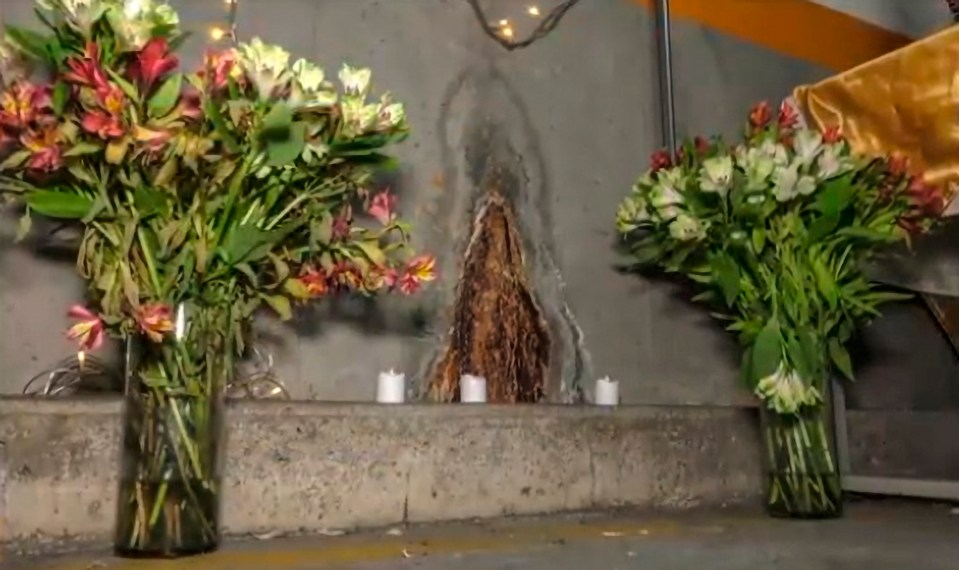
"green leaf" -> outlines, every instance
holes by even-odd
[[[727,306],[732,306],[739,294],[741,285],[739,268],[731,257],[725,254],[719,254],[714,256],[711,263],[714,276],[723,293]]]
[[[881,232],[858,226],[853,226],[842,229],[838,233],[843,236],[875,243],[890,243],[900,241],[900,236],[891,233]]]
[[[828,349],[831,358],[837,369],[847,378],[851,381],[854,380],[852,365],[850,356],[845,348],[839,340],[834,338],[830,340]]]
[[[813,243],[818,242],[833,232],[840,222],[840,218],[838,214],[825,214],[818,217],[813,221],[808,230],[808,242]]]
[[[852,179],[850,175],[846,175],[826,182],[823,189],[819,194],[815,205],[816,209],[825,215],[830,216],[838,216],[850,203],[855,193],[855,188],[852,183]]]
[[[18,168],[24,164],[31,155],[31,152],[27,150],[20,150],[9,155],[0,165],[0,172]]]
[[[278,314],[281,319],[285,321],[292,318],[292,310],[290,302],[288,298],[282,295],[261,295],[262,299]]]
[[[69,85],[63,81],[58,81],[54,86],[51,99],[52,107],[56,116],[61,116],[68,100],[69,99],[70,89]]]
[[[231,233],[223,246],[223,254],[227,263],[233,265],[241,263],[250,263],[267,257],[273,247],[288,234],[297,228],[299,224],[294,223],[280,229],[265,231],[250,225],[239,226]]]
[[[48,39],[43,35],[28,29],[12,25],[8,25],[5,30],[8,37],[18,48],[28,55],[36,59],[48,60],[50,56],[48,49]]]
[[[176,105],[180,95],[183,77],[182,74],[177,73],[171,76],[162,84],[148,101],[147,105],[150,116],[159,118],[167,115]]]
[[[758,226],[753,228],[752,235],[752,242],[754,251],[757,255],[761,254],[764,248],[766,239],[766,231],[764,227]]]
[[[306,300],[311,296],[307,286],[299,279],[288,278],[283,283],[283,287],[286,292],[296,299]]]
[[[63,153],[64,157],[73,157],[96,153],[103,150],[103,146],[99,144],[87,142],[80,142],[65,152]]]
[[[306,124],[301,123],[294,123],[287,132],[287,137],[282,139],[272,139],[267,142],[267,154],[268,158],[267,165],[272,166],[282,166],[290,163],[300,156],[305,145]]]
[[[293,124],[293,111],[291,107],[282,101],[275,104],[263,118],[262,125],[261,136],[268,138],[272,138],[285,139],[289,138],[289,132]]]
[[[168,208],[168,198],[167,194],[157,189],[140,186],[134,191],[134,203],[141,218],[147,218],[159,213],[166,211]]]
[[[109,67],[105,67],[105,69],[113,81],[117,84],[127,97],[135,101],[139,101],[139,93],[135,86],[129,82],[120,75]]]
[[[40,214],[51,218],[68,219],[82,219],[92,207],[94,201],[82,195],[69,192],[62,192],[51,190],[36,190],[27,194],[25,199],[30,208]]]
[[[208,99],[204,105],[204,113],[212,122],[217,132],[229,151],[234,153],[238,151],[239,147],[236,138],[228,126],[221,112],[218,104],[212,99]]]
[[[354,245],[361,250],[366,257],[374,264],[380,266],[384,265],[387,261],[384,253],[380,247],[378,242],[374,241],[357,241]]]
[[[757,337],[752,347],[751,356],[751,370],[752,380],[756,382],[776,372],[780,365],[782,357],[782,335],[778,321],[774,316],[766,324]]]

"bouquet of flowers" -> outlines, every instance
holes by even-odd
[[[617,227],[635,261],[685,275],[703,288],[697,299],[717,305],[717,317],[730,321],[728,330],[738,333],[743,347],[742,375],[746,383],[760,399],[771,420],[765,433],[772,466],[770,506],[791,514],[818,515],[838,508],[839,481],[821,414],[832,370],[853,378],[852,362],[845,346],[858,326],[879,314],[878,305],[903,296],[877,288],[863,273],[864,263],[879,252],[929,230],[947,203],[941,191],[909,173],[905,162],[895,157],[870,158],[853,154],[836,128],[823,133],[798,126],[798,116],[785,104],[775,119],[767,103],[752,109],[743,142],[732,146],[719,138],[687,141],[674,157],[662,151],[653,155],[651,167],[637,182],[618,210]]]
[[[21,229],[28,232],[32,216],[44,216],[82,227],[77,267],[89,285],[88,303],[69,310],[76,323],[68,332],[86,351],[99,347],[106,333],[145,340],[131,389],[138,410],[127,429],[126,445],[137,452],[123,496],[129,517],[121,516],[121,538],[130,549],[184,551],[215,540],[215,512],[205,507],[203,497],[216,495],[214,412],[210,406],[250,341],[250,320],[262,305],[289,319],[294,305],[338,293],[370,294],[394,290],[410,294],[435,277],[432,257],[413,254],[409,246],[409,225],[396,217],[394,195],[370,190],[372,174],[392,161],[382,150],[409,134],[403,106],[387,95],[370,102],[370,70],[342,66],[338,90],[317,65],[257,39],[233,49],[207,53],[202,68],[193,73],[180,72],[175,50],[184,36],[173,8],[156,0],[38,0],[36,13],[48,31],[44,34],[10,26],[0,54],[5,56],[4,89],[0,97],[0,189],[26,206]],[[31,62],[47,72],[38,83],[14,71],[13,59]],[[368,221],[357,220],[356,207],[366,212]]]

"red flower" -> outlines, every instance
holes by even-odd
[[[672,159],[669,154],[665,149],[661,149],[654,152],[651,156],[650,163],[650,167],[653,173],[655,173],[662,169],[672,167]]]
[[[408,263],[398,281],[399,289],[405,294],[409,295],[417,292],[421,287],[424,282],[429,282],[435,280],[436,276],[435,265],[435,257],[428,255],[421,255],[414,258]]]
[[[823,141],[828,144],[834,144],[839,142],[843,140],[843,136],[841,130],[839,126],[831,126],[824,131],[823,136]]]
[[[782,101],[777,119],[778,124],[780,129],[793,129],[799,122],[799,116],[795,109],[786,101]]]
[[[301,274],[299,278],[301,282],[305,285],[308,292],[311,296],[316,297],[323,296],[329,292],[330,285],[327,276],[323,270],[317,270],[311,267],[307,267]]]
[[[58,145],[59,133],[55,126],[49,126],[39,131],[26,133],[21,136],[21,142],[25,148],[31,151],[31,155],[27,162],[27,166],[35,171],[48,172],[56,170],[62,165],[62,151]]]
[[[162,342],[165,334],[174,331],[172,319],[172,311],[169,306],[159,303],[150,303],[152,304],[142,305],[137,309],[135,317],[137,324],[141,331],[151,340],[158,343]]]
[[[99,50],[97,44],[93,42],[88,42],[83,57],[70,57],[66,62],[70,70],[63,75],[63,79],[69,82],[90,87],[98,91],[109,86],[109,82],[105,72],[100,65],[99,56]]]
[[[711,146],[710,142],[706,139],[700,136],[695,136],[694,142],[695,148],[698,154],[703,155],[709,152]]]
[[[752,108],[749,114],[749,124],[755,131],[766,127],[769,123],[771,119],[771,112],[768,102],[762,101]]]
[[[176,56],[170,53],[166,39],[158,37],[150,40],[138,53],[130,69],[131,76],[148,90],[157,80],[177,68],[179,62]]]
[[[84,115],[81,122],[83,129],[92,134],[94,134],[105,140],[122,137],[125,132],[124,127],[118,117],[112,116],[103,111],[93,111]]]
[[[396,196],[391,194],[385,189],[374,196],[368,209],[368,213],[384,225],[389,224],[392,220],[394,215],[393,210],[396,204]]]
[[[217,91],[226,87],[231,76],[239,80],[240,69],[237,65],[236,60],[236,53],[232,50],[219,51],[221,52],[208,51],[205,56],[204,67],[199,73],[200,77],[204,78],[213,91]]]
[[[197,119],[202,116],[201,99],[201,94],[192,88],[188,88],[182,93],[175,112],[180,116],[189,119]]]
[[[927,183],[920,177],[916,175],[912,180],[907,188],[906,193],[909,200],[910,204],[920,215],[932,217],[939,217],[947,206],[941,188],[937,185]]]
[[[104,325],[102,320],[97,315],[80,305],[74,305],[68,310],[68,317],[79,320],[67,332],[67,337],[73,340],[78,341],[82,350],[87,351],[95,350],[103,344],[104,340]]]
[[[888,170],[891,175],[895,177],[900,177],[906,175],[909,169],[909,159],[905,156],[897,153],[892,155],[888,158]]]
[[[50,88],[45,86],[38,86],[25,81],[18,81],[7,90],[0,99],[0,123],[3,127],[15,130],[28,129],[32,123],[50,111],[51,107]]]
[[[357,266],[346,260],[341,260],[335,264],[329,278],[330,281],[341,288],[350,289],[357,289],[363,284],[363,277]]]

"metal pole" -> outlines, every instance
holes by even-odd
[[[656,11],[656,26],[659,57],[661,112],[663,143],[669,152],[675,152],[677,145],[675,118],[674,87],[673,83],[671,37],[670,6],[669,0],[657,0]]]

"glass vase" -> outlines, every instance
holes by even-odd
[[[233,345],[229,333],[229,311],[184,304],[175,310],[174,333],[163,336],[162,343],[143,337],[130,338],[127,347],[127,380],[123,430],[121,472],[115,550],[122,556],[170,558],[214,551],[219,545],[219,519],[221,430],[225,387],[234,373]]]
[[[780,414],[764,408],[761,413],[761,421],[765,451],[766,487],[766,510],[773,517],[820,519],[841,517],[843,496],[832,427],[831,407],[828,397],[823,404],[797,414]]]

